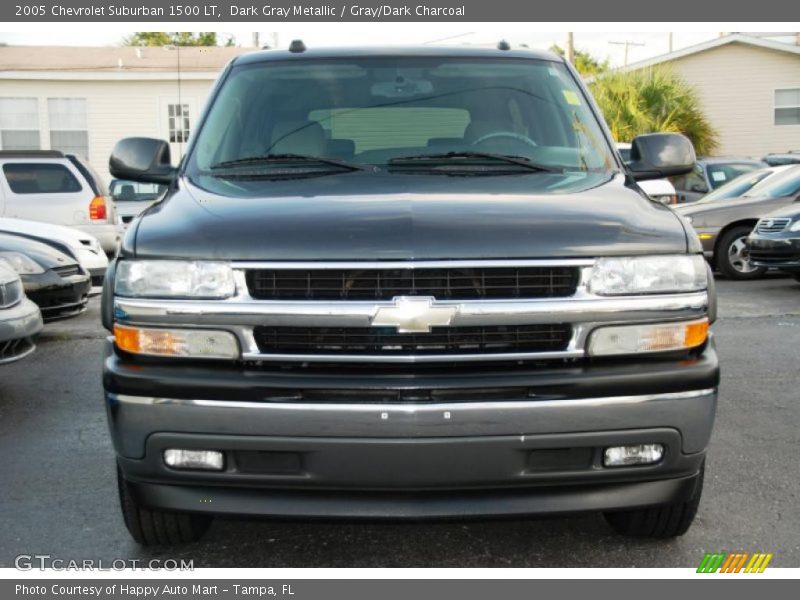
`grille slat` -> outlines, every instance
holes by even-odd
[[[55,267],[51,270],[59,275],[59,276],[64,277],[80,274],[81,272],[80,266],[76,264],[58,267]]]
[[[572,333],[570,326],[565,324],[539,324],[533,325],[488,326],[476,327],[434,327],[430,333],[398,333],[391,328],[313,328],[266,326],[254,327],[254,336],[260,352],[266,354],[389,354],[402,355],[491,353],[554,352],[566,350]]]
[[[770,219],[763,219],[758,222],[756,228],[757,232],[762,233],[775,233],[783,231],[787,227],[791,220],[790,218],[772,218]]]
[[[250,295],[255,299],[272,300],[390,300],[397,296],[432,296],[440,300],[499,299],[568,297],[576,292],[580,271],[575,267],[557,266],[532,266],[528,267],[385,269],[252,269],[247,271],[246,277]]]

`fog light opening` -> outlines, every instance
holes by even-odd
[[[605,449],[604,454],[603,463],[605,467],[614,467],[644,465],[651,465],[660,462],[664,455],[665,450],[663,444],[653,443],[611,447]]]
[[[224,456],[222,452],[213,450],[177,449],[166,449],[163,453],[164,462],[167,466],[177,469],[212,470],[221,471],[224,467]]]

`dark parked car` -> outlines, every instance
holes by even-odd
[[[800,203],[796,202],[791,205],[771,213],[760,219],[748,239],[748,244],[752,261],[755,266],[762,268],[776,268],[791,274],[800,282]]]
[[[749,172],[739,176],[726,184],[705,195],[699,201],[681,204],[674,207],[679,213],[695,209],[692,207],[727,201],[736,198],[741,198],[744,194],[757,195],[758,191],[757,186],[763,186],[771,178],[792,167],[791,165],[768,167]]]
[[[45,321],[77,315],[84,311],[88,302],[88,295],[91,288],[91,277],[80,265],[74,257],[60,250],[56,246],[25,236],[7,233],[0,233],[0,259],[6,263],[20,275],[27,297],[38,305]]]
[[[763,275],[765,268],[754,265],[750,261],[746,240],[759,218],[778,208],[791,204],[800,193],[800,165],[791,167],[755,186],[741,197],[729,199],[723,202],[707,202],[703,201],[679,210],[680,214],[687,218],[697,232],[703,246],[705,257],[727,277],[734,279],[753,279]]]
[[[693,170],[689,173],[671,178],[677,194],[679,203],[695,202],[710,192],[733,180],[741,175],[768,166],[763,162],[749,159],[727,158],[703,158],[698,160]]]
[[[770,166],[777,166],[793,164],[800,164],[800,152],[789,152],[784,154],[777,153],[767,154],[762,160]]]
[[[171,167],[167,142],[143,138],[122,139],[111,154],[110,172],[120,179],[168,184],[167,196],[134,220],[106,277],[102,307],[103,323],[113,334],[105,349],[103,382],[118,466],[120,501],[128,531],[141,543],[176,543],[199,538],[215,513],[294,517],[442,518],[603,511],[612,527],[624,534],[662,538],[684,534],[697,512],[716,404],[719,367],[709,327],[717,315],[713,281],[695,233],[673,210],[646,197],[634,181],[687,173],[696,161],[690,141],[677,134],[644,135],[633,140],[632,160],[626,167],[581,77],[561,58],[550,53],[496,48],[309,49],[296,42],[289,49],[240,55],[224,70],[180,167]]]

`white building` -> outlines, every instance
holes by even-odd
[[[167,139],[171,142],[174,163],[181,157],[188,136],[217,76],[228,60],[253,48],[216,47],[62,47],[0,46],[0,150],[55,149],[86,156],[99,172],[110,179],[107,169],[109,156],[115,142],[126,136],[143,136]]]
[[[720,145],[717,154],[759,158],[770,152],[780,153],[791,151],[800,152],[800,34],[785,36],[796,43],[786,43],[756,35],[730,34],[667,54],[629,65],[626,70],[638,70],[666,64],[697,90],[704,111],[719,134]]]

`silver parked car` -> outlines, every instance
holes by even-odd
[[[19,275],[2,261],[0,261],[0,365],[21,359],[33,352],[35,348],[33,337],[40,332],[43,326],[42,318],[39,307],[26,297]]]
[[[705,256],[713,264],[727,277],[733,279],[753,279],[759,277],[765,272],[766,268],[751,264],[746,243],[747,238],[760,218],[775,210],[789,205],[800,197],[800,165],[790,167],[758,184],[740,197],[719,201],[708,202],[704,200],[678,210],[692,225],[696,231],[702,244]]]

